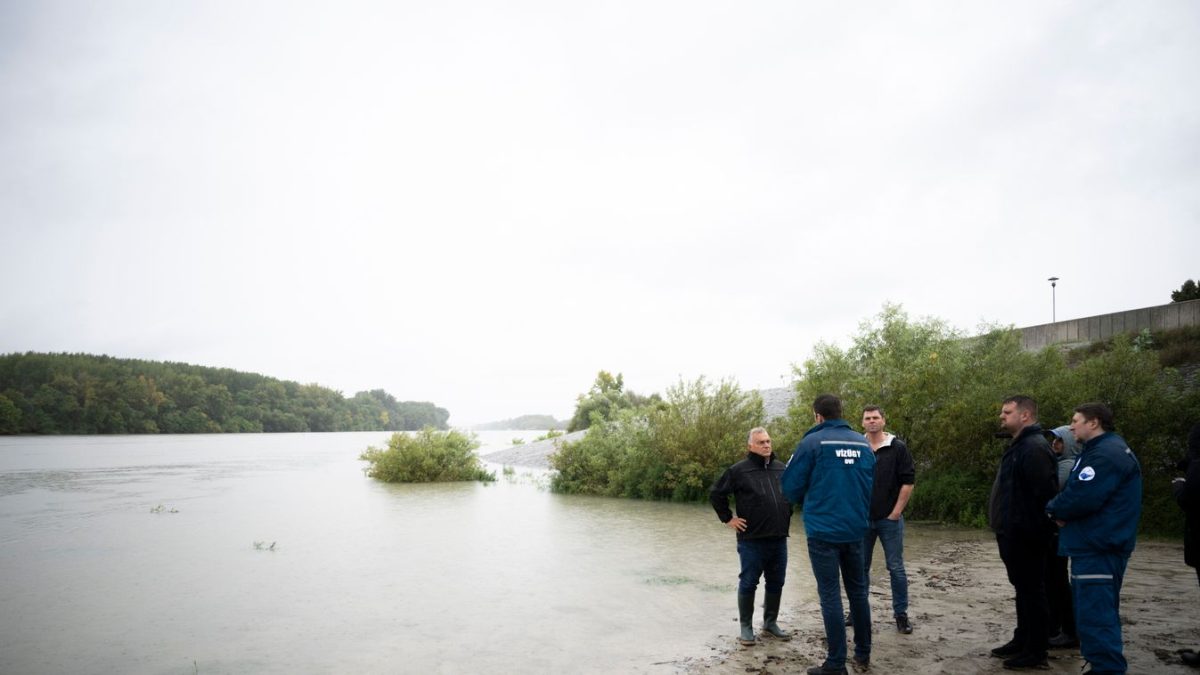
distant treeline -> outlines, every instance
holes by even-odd
[[[542,430],[565,429],[569,421],[564,420],[556,420],[552,415],[531,414],[509,419],[475,425],[473,429],[480,430]]]
[[[0,434],[103,434],[415,430],[428,426],[445,430],[450,413],[428,402],[400,402],[383,390],[361,391],[349,399],[337,391],[314,384],[302,384],[229,369],[81,354],[31,353],[0,355]]]

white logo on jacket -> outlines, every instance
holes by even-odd
[[[1095,478],[1096,474],[1095,470],[1090,465],[1081,469],[1078,475],[1078,479],[1082,481],[1089,481]]]

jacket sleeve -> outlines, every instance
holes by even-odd
[[[1055,519],[1066,521],[1078,520],[1091,515],[1099,511],[1118,487],[1125,473],[1105,455],[1099,454],[1088,458],[1088,464],[1080,468],[1080,473],[1074,473],[1063,490],[1047,504],[1047,511]],[[1094,476],[1087,480],[1081,479],[1082,471],[1090,468]]]
[[[727,523],[734,517],[729,505],[729,496],[734,493],[733,474],[732,469],[727,469],[713,485],[710,491],[709,499],[721,523]]]
[[[1175,499],[1180,507],[1189,517],[1200,517],[1200,459],[1192,459],[1188,464],[1186,475],[1186,481],[1175,483],[1173,486]]]
[[[1058,478],[1057,463],[1053,454],[1049,449],[1035,445],[1026,450],[1023,459],[1021,470],[1021,478],[1030,486],[1031,494],[1037,504],[1044,504],[1055,496],[1058,492]]]
[[[915,484],[915,465],[911,454],[906,444],[900,443],[898,448],[897,457],[897,476],[899,485],[911,485]]]
[[[788,462],[781,480],[781,486],[784,496],[791,504],[802,505],[809,485],[809,481],[815,461],[811,445],[801,441]]]

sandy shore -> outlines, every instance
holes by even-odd
[[[1007,672],[988,650],[1009,640],[1015,621],[1013,595],[993,540],[983,532],[933,544],[927,550],[907,551],[906,564],[910,579],[910,616],[915,627],[912,635],[899,635],[891,621],[890,594],[886,573],[877,558],[871,588],[874,634],[871,673],[942,673],[958,675]],[[1182,648],[1200,648],[1200,589],[1194,569],[1183,565],[1180,543],[1139,542],[1129,566],[1122,594],[1121,614],[1130,673],[1196,673],[1200,670],[1183,665],[1176,651]],[[707,655],[683,660],[676,664],[683,673],[797,673],[821,662],[826,652],[817,597],[789,597],[786,587],[780,625],[796,633],[792,642],[760,640],[760,644],[746,649],[735,644],[737,625],[733,611],[728,635],[717,636],[707,647]],[[1078,673],[1084,663],[1077,650],[1051,651],[1051,673]],[[792,556],[806,555],[802,546],[796,546]]]

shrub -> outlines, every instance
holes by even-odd
[[[579,441],[564,444],[550,460],[557,473],[552,477],[551,489],[560,492],[681,501],[705,500],[709,488],[723,470],[744,456],[747,431],[761,423],[763,415],[762,400],[756,392],[742,392],[733,382],[723,381],[714,385],[701,378],[689,383],[682,382],[668,389],[665,400],[636,408],[617,409],[608,419],[595,416],[587,435]]]
[[[425,482],[484,481],[495,481],[495,474],[485,470],[475,452],[480,445],[474,434],[467,435],[454,430],[438,431],[429,426],[411,435],[397,433],[393,434],[386,449],[368,448],[359,459],[369,462],[370,466],[366,471],[368,476],[387,482],[421,483]]]
[[[914,489],[908,508],[909,517],[918,520],[933,520],[981,528],[987,526],[987,507],[990,494],[990,476],[950,470],[926,473],[918,478],[919,489]]]

